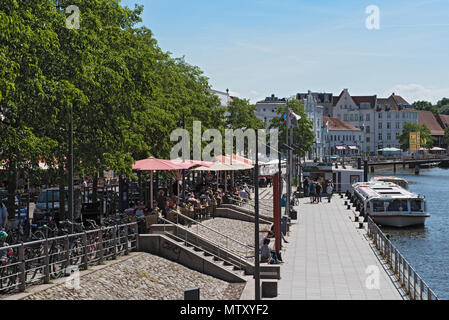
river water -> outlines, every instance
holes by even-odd
[[[424,227],[402,229],[382,228],[385,234],[389,234],[393,243],[413,267],[440,299],[449,299],[449,170],[437,168],[430,169],[421,169],[420,175],[415,175],[413,170],[406,169],[398,170],[395,174],[391,171],[376,172],[375,175],[393,175],[406,179],[409,183],[409,188],[412,192],[424,195],[427,200],[427,208],[432,217],[427,219]]]

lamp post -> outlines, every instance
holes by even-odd
[[[255,300],[261,300],[260,293],[260,270],[259,247],[259,187],[258,178],[259,174],[258,153],[258,129],[255,130],[256,136],[256,152],[255,159],[256,157],[254,175],[255,199],[255,235],[254,233],[255,239],[255,274],[254,272],[255,280]],[[232,153],[231,156],[232,159]]]

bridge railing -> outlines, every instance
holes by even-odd
[[[426,283],[422,278],[386,236],[372,219],[368,215],[368,234],[381,254],[387,262],[411,300],[438,300],[437,296]]]

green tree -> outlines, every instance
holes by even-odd
[[[262,120],[256,117],[255,113],[256,109],[256,105],[252,105],[248,99],[233,98],[233,100],[227,108],[228,114],[226,121],[227,127],[233,129],[240,129],[247,128],[258,129],[262,129],[266,127],[265,122]]]
[[[431,136],[430,129],[425,125],[419,125],[418,123],[406,122],[403,127],[402,133],[399,137],[399,141],[403,150],[408,150],[410,147],[409,140],[411,132],[420,132],[420,141],[421,147],[432,148],[435,138]]]

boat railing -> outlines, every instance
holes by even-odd
[[[370,217],[370,216],[367,217],[368,225],[368,234],[371,239],[394,273],[401,285],[412,300],[439,300],[438,297],[410,264]]]

